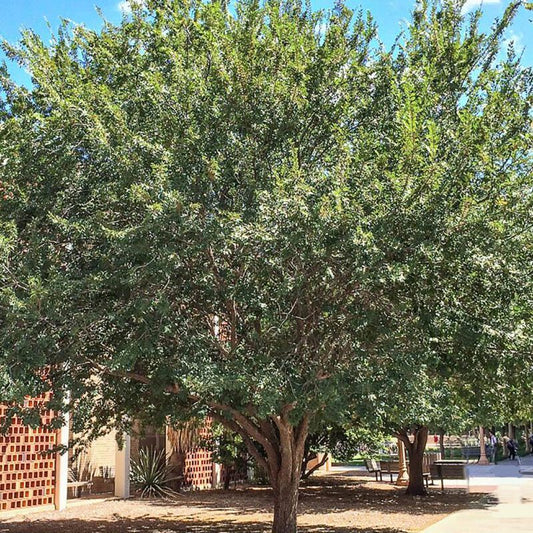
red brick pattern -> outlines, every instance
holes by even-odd
[[[25,426],[20,419],[14,417],[7,435],[0,435],[0,510],[11,510],[42,505],[53,504],[54,500],[55,474],[55,454],[45,453],[57,444],[57,431],[49,430],[42,427],[35,429]],[[42,397],[35,399],[29,399],[24,403],[28,407],[40,406],[46,399]],[[45,412],[41,419],[41,424],[46,425],[52,420],[53,413]],[[0,404],[0,423],[4,422],[8,407]]]
[[[212,488],[213,471],[212,452],[206,450],[200,449],[187,455],[185,465],[185,484],[194,488]]]
[[[187,453],[185,463],[185,484],[194,488],[211,488],[213,479],[213,471],[212,452],[204,449],[198,449],[193,452]],[[204,425],[199,431],[201,438],[206,438],[210,436],[211,430],[212,420],[207,418]]]

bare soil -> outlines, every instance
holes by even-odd
[[[272,516],[272,493],[267,487],[243,487],[235,490],[225,491],[221,490],[189,492],[179,496],[174,500],[161,500],[131,499],[127,501],[105,499],[83,503],[79,500],[69,505],[66,511],[29,513],[4,519],[0,525],[0,533],[148,533],[269,533]],[[302,485],[299,510],[299,532],[307,533],[394,533],[420,531],[454,511],[474,506],[490,505],[488,494],[476,493],[469,494],[461,489],[447,489],[442,494],[436,485],[425,498],[412,498],[404,495],[404,490],[385,482],[378,483],[358,472],[356,475],[330,475],[314,477]]]

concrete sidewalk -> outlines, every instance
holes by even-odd
[[[486,508],[465,510],[454,513],[426,529],[423,533],[485,533],[489,530],[501,529],[502,531],[523,532],[533,533],[533,456],[528,456],[517,461],[503,461],[495,465],[484,466],[472,465],[468,467],[470,491],[474,491],[478,488],[490,489],[491,493],[496,497],[497,503]]]

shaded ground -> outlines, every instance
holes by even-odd
[[[0,524],[0,533],[56,533],[60,532],[87,533],[230,533],[269,533],[272,508],[271,491],[266,488],[246,488],[232,491],[204,491],[187,493],[172,501],[134,499],[127,501],[108,500],[90,504],[72,506],[62,513],[49,512],[13,516]],[[467,494],[462,490],[447,490],[443,493],[434,487],[427,498],[415,499],[404,496],[403,491],[385,482],[377,483],[359,474],[355,476],[340,475],[319,477],[310,480],[302,487],[299,514],[300,532],[305,533],[395,533],[421,530],[452,512],[472,506],[486,506],[488,500],[484,494]]]

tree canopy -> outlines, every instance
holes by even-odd
[[[480,377],[493,398],[496,386],[527,387],[531,380],[528,326],[531,315],[532,74],[510,48],[502,59],[502,38],[521,2],[514,2],[489,34],[479,32],[479,12],[468,18],[461,15],[461,2],[418,2],[408,33],[389,52],[378,45],[371,15],[354,15],[340,4],[330,13],[314,12],[300,2],[193,2],[181,0],[151,0],[136,4],[118,27],[107,23],[99,33],[64,23],[50,47],[29,30],[17,46],[4,45],[10,57],[32,73],[33,88],[17,87],[2,70],[3,99],[0,106],[1,256],[0,331],[2,396],[15,401],[47,389],[53,390],[52,407],[75,411],[75,429],[127,428],[133,418],[162,423],[170,418],[207,414],[239,434],[269,476],[276,499],[273,532],[295,532],[297,493],[306,438],[311,427],[369,415],[388,428],[429,423],[447,386],[469,406],[477,407]]]

